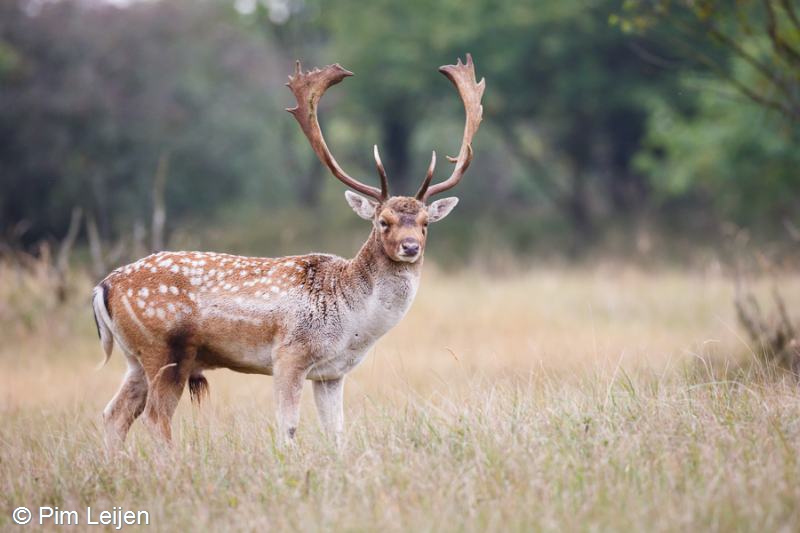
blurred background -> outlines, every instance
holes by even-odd
[[[18,505],[149,509],[157,530],[246,530],[384,530],[796,530],[800,517],[800,394],[800,0],[0,0],[0,531]],[[344,202],[344,187],[321,165],[287,108],[295,104],[285,84],[297,58],[308,68],[337,62],[356,74],[326,93],[319,114],[331,152],[351,175],[377,185],[371,145],[378,143],[394,194],[414,194],[436,149],[439,181],[451,172],[444,157],[460,148],[465,112],[453,86],[436,69],[470,52],[485,83],[484,120],[474,141],[474,162],[454,193],[463,200],[451,216],[431,228],[423,283],[407,317],[375,345],[362,365],[348,376],[345,400],[349,447],[344,460],[332,458],[317,432],[310,393],[304,394],[299,453],[288,458],[272,447],[272,380],[223,371],[209,372],[211,402],[195,410],[185,397],[174,423],[181,460],[164,462],[148,448],[144,424],[133,425],[133,451],[122,463],[103,459],[101,411],[117,389],[126,364],[117,349],[106,368],[93,373],[102,356],[89,303],[92,287],[112,269],[156,250],[196,249],[270,257],[318,251],[353,257],[371,229]]]
[[[319,163],[292,117],[283,110],[294,103],[284,84],[296,58],[309,67],[338,62],[357,74],[329,91],[322,103],[321,118],[331,149],[348,172],[368,182],[377,182],[370,147],[379,143],[395,194],[412,194],[423,177],[431,150],[453,155],[460,143],[464,111],[453,87],[436,69],[470,52],[487,84],[483,125],[476,139],[474,164],[455,193],[462,198],[456,216],[436,226],[428,254],[439,264],[496,268],[550,259],[580,262],[602,255],[633,261],[702,264],[725,256],[730,243],[751,244],[785,257],[800,239],[800,7],[792,0],[726,2],[706,1],[608,0],[519,2],[515,0],[437,1],[274,0],[192,1],[4,0],[0,4],[0,238],[3,253],[56,254],[68,243],[68,261],[87,264],[97,279],[114,266],[160,248],[212,248],[220,251],[273,256],[319,250],[351,256],[369,231],[343,202],[343,188]],[[440,156],[439,180],[449,171]]]

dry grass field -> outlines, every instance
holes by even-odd
[[[147,510],[153,531],[199,530],[524,531],[796,531],[800,530],[800,394],[793,380],[757,363],[734,318],[732,282],[717,273],[651,272],[611,265],[577,269],[542,268],[497,279],[469,271],[449,278],[429,264],[416,302],[406,319],[377,345],[346,385],[346,444],[340,454],[321,436],[307,389],[297,447],[285,451],[275,447],[271,378],[210,371],[211,400],[201,408],[192,407],[185,396],[174,423],[176,443],[171,451],[151,441],[142,424],[135,424],[125,453],[110,460],[103,453],[99,414],[119,384],[125,366],[117,351],[108,366],[96,372],[101,353],[89,307],[90,282],[82,277],[73,280],[74,290],[66,305],[57,308],[38,277],[0,270],[0,530],[22,531],[41,527],[14,525],[10,515],[16,507],[56,506],[65,510],[106,509]],[[790,310],[800,310],[800,276],[779,279]]]

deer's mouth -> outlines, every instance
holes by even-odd
[[[421,256],[420,252],[409,253],[401,251],[397,256],[397,260],[401,262],[405,262],[412,263],[416,262]]]

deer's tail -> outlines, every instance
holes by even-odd
[[[102,368],[108,361],[111,355],[114,344],[112,329],[112,321],[108,307],[108,284],[104,281],[94,288],[93,292],[92,305],[99,338],[105,354],[105,358],[98,368]]]

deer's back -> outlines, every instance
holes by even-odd
[[[347,372],[359,362],[365,351],[401,318],[416,292],[416,280],[402,277],[375,280],[346,270],[346,260],[330,255],[314,254],[273,259],[200,252],[160,252],[115,270],[101,283],[116,337],[126,351],[143,359],[156,354],[168,354],[172,345],[197,349],[197,368],[227,367],[238,371],[271,374],[275,347],[295,346],[318,362],[323,375]]]

